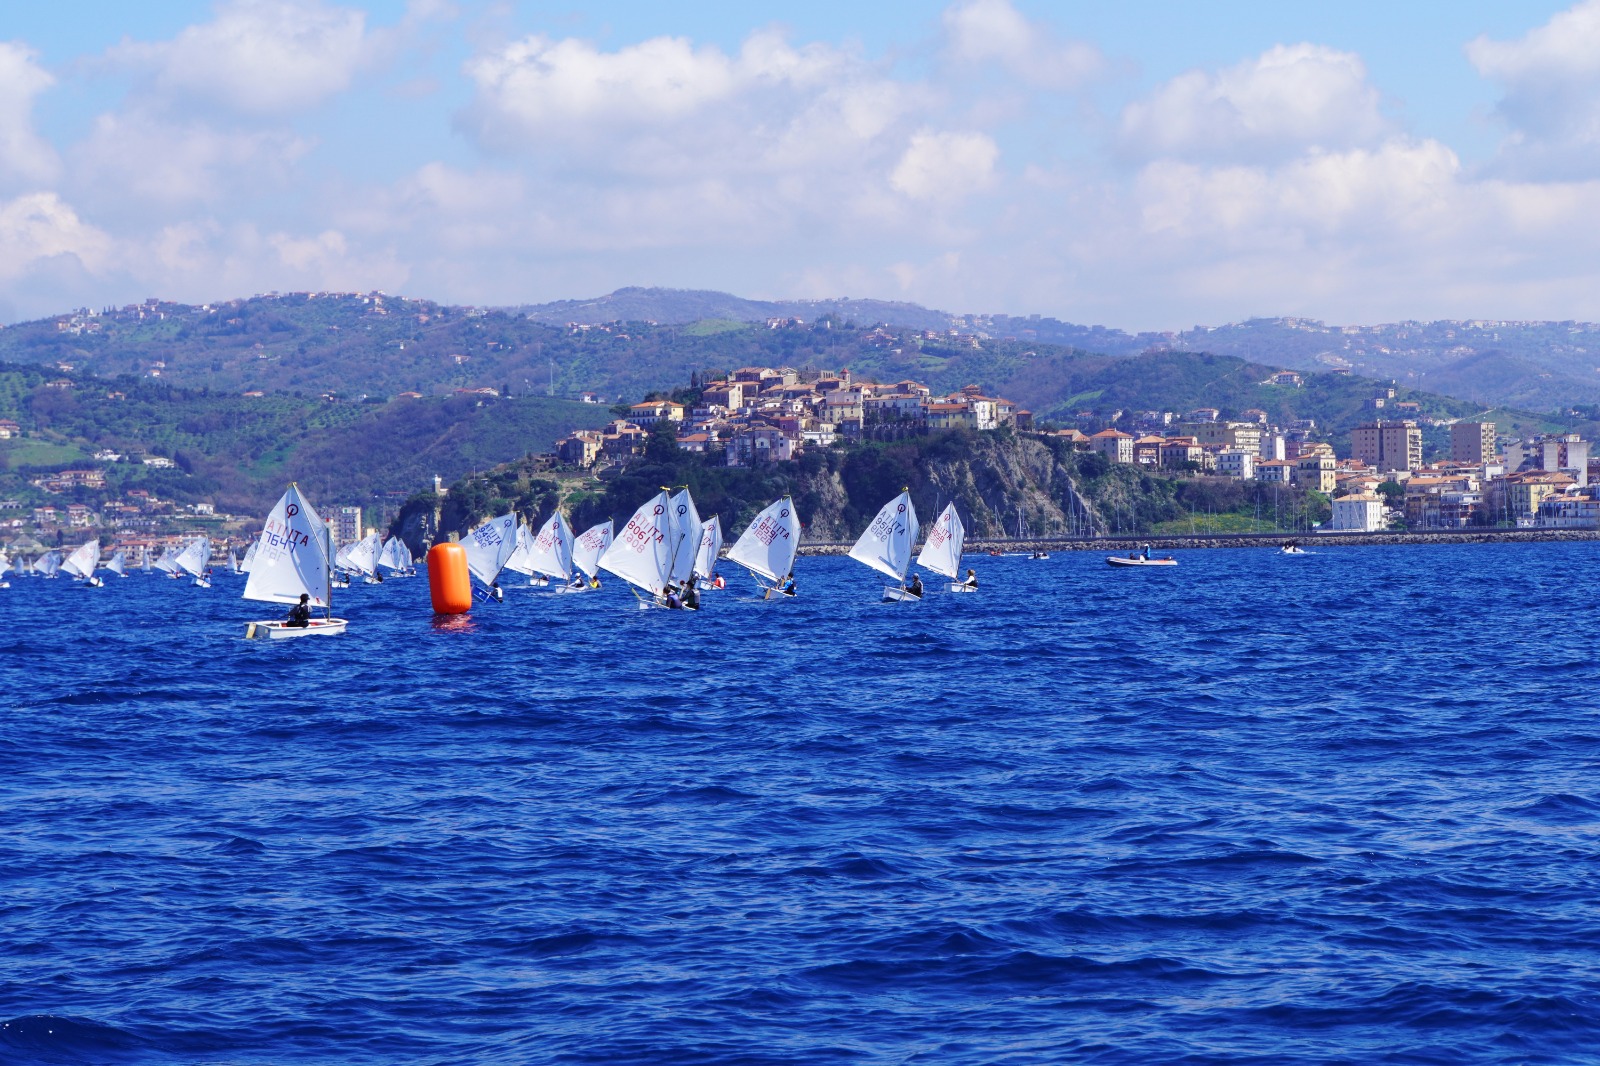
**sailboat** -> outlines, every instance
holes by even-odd
[[[666,587],[670,583],[673,563],[673,536],[672,499],[664,489],[634,513],[620,534],[599,557],[598,566],[627,581],[634,591],[641,608],[666,607]]]
[[[240,563],[239,569],[241,573],[248,575],[252,566],[257,550],[258,541],[252,541],[247,548],[244,556]]]
[[[54,579],[58,577],[58,572],[61,566],[62,558],[59,552],[49,551],[39,556],[34,562],[32,569],[41,576],[45,578]]]
[[[212,548],[209,538],[202,536],[194,539],[179,552],[174,561],[178,570],[193,576],[193,587],[206,588],[212,587],[206,575],[209,562],[212,556]]]
[[[701,522],[697,509],[687,488],[683,488],[671,497],[669,512],[670,520],[669,542],[671,549],[671,562],[669,572],[670,583],[680,586],[685,585],[693,575],[695,562],[701,536]]]
[[[125,554],[121,549],[114,553],[109,562],[105,564],[105,568],[115,574],[119,577],[124,578],[128,577],[126,565]]]
[[[240,560],[235,550],[230,547],[228,558],[228,563],[227,572],[233,575],[239,575],[244,572],[241,567]]]
[[[392,536],[382,544],[377,560],[377,566],[390,571],[390,577],[399,577],[410,576],[408,572],[411,562],[409,552],[404,543],[397,536]]]
[[[93,538],[73,551],[61,565],[61,569],[82,581],[86,587],[103,587],[103,582],[94,576],[94,571],[99,567],[101,550],[98,538]]]
[[[164,548],[161,556],[154,563],[154,568],[160,570],[173,579],[182,576],[176,561],[176,553]]]
[[[4,575],[10,571],[12,565],[9,559],[3,550],[0,550],[0,589],[6,589],[10,588],[10,582],[3,579]]]
[[[792,598],[795,593],[782,591],[781,585],[792,572],[799,539],[799,522],[790,498],[785,496],[761,511],[740,536],[728,553],[728,560],[750,570],[756,577],[764,599]]]
[[[958,593],[975,593],[978,586],[961,581],[960,566],[964,544],[965,530],[952,501],[944,510],[929,530],[927,538],[916,560],[918,565],[949,578],[948,591]]]
[[[585,589],[569,586],[572,591],[587,591],[599,587],[597,578],[599,558],[612,543],[613,535],[613,523],[610,518],[601,523],[594,525],[576,539],[573,549],[573,565],[589,579]]]
[[[886,504],[850,550],[850,557],[894,579],[898,585],[884,587],[883,599],[887,601],[919,600],[921,596],[904,587],[905,574],[911,562],[912,550],[919,529],[915,510],[907,489]]]
[[[142,546],[140,554],[141,556],[141,564],[140,568],[143,573],[147,574],[151,573],[153,569],[150,554],[150,550],[148,546]]]
[[[722,582],[715,574],[715,568],[721,549],[723,540],[719,516],[714,515],[702,523],[701,534],[693,568],[693,573],[700,589],[711,589],[722,587]]]
[[[513,512],[485,522],[472,530],[462,542],[471,576],[481,582],[483,589],[480,596],[499,600],[498,576],[515,549],[517,518]]]
[[[511,554],[507,559],[503,569],[528,576],[530,586],[542,586],[548,584],[548,580],[541,576],[536,576],[532,564],[532,547],[534,538],[526,522],[518,521],[516,532],[516,544]]]
[[[269,515],[259,538],[242,598],[263,602],[298,605],[302,595],[308,596],[308,606],[324,608],[324,619],[311,619],[302,627],[280,620],[249,622],[245,634],[248,639],[284,639],[310,635],[335,635],[346,631],[348,620],[331,616],[331,571],[332,539],[329,529],[303,497],[295,484],[291,484]]]
[[[349,546],[345,558],[351,572],[362,575],[365,583],[372,584],[380,583],[377,573],[378,556],[381,544],[380,535],[375,529],[365,537]]]
[[[534,573],[546,579],[546,583],[555,581],[555,592],[566,592],[571,579],[574,542],[573,531],[562,513],[558,510],[553,513],[530,543],[528,551],[528,563]]]

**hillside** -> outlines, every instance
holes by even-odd
[[[463,533],[486,517],[515,509],[536,528],[560,503],[578,530],[609,518],[619,527],[662,485],[688,485],[703,520],[717,514],[730,541],[775,497],[791,495],[804,525],[804,541],[848,541],[858,536],[883,504],[908,487],[918,513],[928,522],[953,500],[971,537],[1026,535],[1044,537],[1163,531],[1258,531],[1303,529],[1328,517],[1327,499],[1297,488],[1215,478],[1188,478],[1111,463],[1099,455],[1073,452],[1065,443],[1006,432],[946,431],[890,443],[867,442],[839,450],[809,452],[797,463],[759,468],[728,468],[678,450],[668,435],[656,435],[644,457],[601,486],[591,482],[561,487],[523,462],[504,465],[457,481],[443,500],[425,492],[410,499],[391,527],[420,553],[437,508],[440,533]]]
[[[1353,374],[1314,373],[1303,391],[1255,386],[1282,363],[1168,350],[1119,357],[1030,342],[821,318],[778,328],[718,316],[676,326],[635,322],[579,328],[556,327],[510,313],[446,307],[397,297],[295,294],[196,307],[154,303],[93,315],[68,316],[0,329],[0,358],[70,367],[71,373],[106,378],[123,375],[215,392],[261,392],[305,400],[327,393],[348,401],[379,401],[404,391],[448,398],[457,388],[490,387],[517,397],[597,393],[608,403],[683,386],[692,376],[749,365],[849,368],[859,377],[893,381],[911,376],[942,392],[975,383],[1018,402],[1043,420],[1068,421],[1084,410],[1105,421],[1117,410],[1260,407],[1276,418],[1313,418],[1321,425],[1345,427],[1364,416],[1361,407],[1375,386]],[[1407,387],[1400,392],[1440,418],[1478,416],[1485,408]],[[740,309],[715,302],[721,294],[700,294],[691,309],[727,315]],[[1506,422],[1545,425],[1531,416],[1510,416]]]
[[[284,394],[252,396],[184,388],[146,378],[93,379],[81,374],[43,373],[39,368],[0,364],[0,417],[18,422],[26,436],[0,442],[0,495],[27,499],[40,495],[27,484],[35,475],[68,467],[105,467],[109,496],[141,487],[178,502],[211,502],[224,509],[256,514],[291,480],[299,480],[315,500],[361,502],[386,493],[404,497],[437,474],[446,479],[547,448],[552,439],[575,428],[599,425],[610,415],[603,407],[542,398],[498,400],[470,396],[343,404]],[[138,461],[143,454],[173,459],[178,469],[154,469]],[[123,462],[91,462],[92,453],[104,449],[123,454]]]

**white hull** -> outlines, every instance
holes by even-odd
[[[973,585],[969,585],[963,582],[950,582],[948,585],[948,592],[953,593],[977,593],[977,587]]]
[[[193,582],[193,587],[208,589],[212,587],[210,582],[208,580],[201,578],[196,578]]]
[[[307,627],[292,627],[283,621],[261,621],[248,623],[245,635],[247,639],[288,639],[313,635],[330,636],[344,633],[348,623],[345,619],[333,618],[331,619],[313,619]]]
[[[887,602],[899,602],[904,601],[915,602],[920,601],[921,597],[903,588],[888,586],[883,590],[883,600]]]
[[[768,600],[775,600],[792,599],[796,598],[796,594],[792,592],[786,592],[778,588],[757,584],[761,588],[763,599]]]
[[[1172,559],[1156,558],[1147,559],[1141,558],[1128,558],[1116,556],[1109,556],[1106,561],[1113,566],[1177,566],[1177,561]]]
[[[1280,554],[1287,555],[1293,555],[1297,556],[1313,554],[1302,549],[1296,549],[1284,548],[1280,550]]]
[[[592,591],[587,585],[579,587],[575,587],[570,585],[561,585],[551,589],[551,594],[571,594],[582,593]]]

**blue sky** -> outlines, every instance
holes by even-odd
[[[232,0],[149,3],[72,0],[56,5],[17,5],[0,24],[0,322],[155,295],[198,302],[276,289],[379,289],[454,302],[498,305],[591,295],[629,284],[719,288],[750,296],[876,296],[962,311],[1034,312],[1130,328],[1175,328],[1287,313],[1346,323],[1437,317],[1600,319],[1600,3],[1493,3],[1045,3],[1026,0],[780,4],[498,3],[481,0]]]

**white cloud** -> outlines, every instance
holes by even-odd
[[[999,155],[998,147],[992,138],[983,133],[923,132],[915,134],[890,175],[890,184],[895,190],[916,201],[933,202],[954,202],[991,187],[995,180],[995,164]]]
[[[1311,44],[1278,45],[1256,58],[1218,72],[1192,71],[1169,81],[1147,99],[1129,104],[1123,112],[1119,137],[1121,151],[1135,158],[1171,157],[1248,162],[1285,159],[1308,147],[1338,150],[1375,143],[1393,130],[1380,111],[1380,94],[1367,82],[1366,67],[1358,55]]]
[[[295,163],[310,150],[310,142],[285,132],[230,131],[195,121],[178,121],[137,109],[97,116],[87,136],[71,150],[71,179],[83,202],[111,211],[145,212],[153,205],[172,211],[194,210],[231,199],[236,201],[264,189],[286,184]]]
[[[371,56],[363,11],[329,6],[318,0],[235,0],[221,7],[212,21],[187,27],[169,42],[149,43],[126,41],[109,52],[113,62],[148,71],[154,88],[164,96],[200,106],[218,105],[251,116],[278,116],[309,108],[348,88]]]
[[[24,275],[43,261],[63,257],[74,260],[91,274],[105,270],[113,254],[113,242],[106,234],[83,221],[72,208],[53,193],[42,192],[22,196],[0,205],[0,279],[13,280]]]
[[[1600,0],[1588,0],[1558,14],[1517,41],[1494,41],[1482,36],[1465,46],[1468,57],[1480,74],[1501,84],[1504,94],[1495,112],[1508,125],[1508,135],[1498,166],[1502,173],[1558,178],[1600,176]]]
[[[1029,21],[1007,0],[965,0],[947,8],[942,18],[948,54],[957,64],[977,66],[995,63],[1030,86],[1048,89],[1069,89],[1078,87],[1106,72],[1107,62],[1098,48],[1086,42],[1058,40],[1046,27]]]
[[[25,45],[15,42],[0,42],[0,173],[30,181],[48,180],[56,174],[58,163],[53,147],[36,133],[32,119],[33,104],[36,96],[54,84],[54,77],[36,63],[36,54]]]

